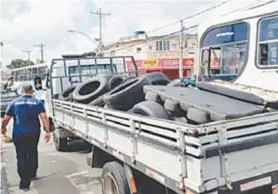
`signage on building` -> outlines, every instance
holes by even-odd
[[[142,62],[141,63],[143,68],[156,67],[160,66],[159,65],[159,60],[142,60]]]
[[[178,58],[175,58],[171,59],[164,59],[146,60],[137,60],[135,61],[138,68],[139,69],[153,69],[162,68],[160,69],[178,68],[179,66],[179,60]],[[184,58],[183,61],[183,67],[188,68],[192,68],[194,65],[194,58]],[[133,69],[133,66],[131,61],[127,61],[127,65],[128,69]]]

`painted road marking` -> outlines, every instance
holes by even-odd
[[[80,171],[82,172],[78,172],[71,174],[67,175],[66,178],[70,181],[72,185],[80,191],[80,194],[92,194],[92,191],[100,190],[101,192],[101,184],[100,177],[96,177],[91,175],[88,171]],[[100,193],[99,191],[98,194]]]

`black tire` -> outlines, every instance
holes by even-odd
[[[53,97],[53,99],[59,99],[60,95],[61,94],[54,94]]]
[[[111,109],[110,108],[109,106],[105,104],[103,108],[107,109]]]
[[[181,109],[180,103],[176,101],[169,98],[164,102],[164,108],[168,111],[170,111],[173,116],[176,117],[184,117],[182,116],[186,115],[185,111]]]
[[[162,102],[161,98],[160,98],[159,94],[156,93],[152,91],[147,91],[145,95],[145,99],[149,101],[154,101],[161,104]]]
[[[153,73],[147,74],[141,77],[141,79],[143,79],[151,85],[167,85],[170,81],[168,77],[164,74],[160,72],[155,72]]]
[[[152,101],[144,101],[137,104],[133,107],[132,112],[138,114],[146,116],[148,116],[157,118],[168,119],[169,121],[170,117],[168,113],[164,108],[164,107],[156,102]]]
[[[112,90],[106,94],[105,94],[103,99],[105,103],[105,104],[114,109],[126,111],[130,109],[136,104],[144,100],[143,87],[144,85],[149,84],[145,82],[147,81],[137,78],[136,78],[125,83]]]
[[[100,96],[109,91],[110,87],[107,78],[103,76],[98,76],[86,82],[81,84],[76,87],[73,93],[73,100],[77,101],[76,102],[88,104],[99,97]]]
[[[120,194],[130,194],[130,191],[128,182],[123,166],[117,162],[108,162],[103,166],[102,175],[102,186],[103,192],[104,194],[108,194],[107,190],[109,189],[104,185],[105,181],[109,180],[110,177],[114,177],[113,178],[116,184]]]
[[[116,75],[112,76],[109,80],[110,88],[113,89],[117,87],[122,84],[122,83],[126,78],[125,76],[121,75]]]
[[[174,112],[181,111],[181,109],[179,103],[179,102],[173,100],[168,98],[168,100],[167,98],[164,104],[164,108],[169,111]]]
[[[185,117],[174,117],[174,120],[178,122],[184,123],[188,123],[188,119]]]
[[[203,124],[209,122],[210,122],[210,117],[209,113],[203,110],[195,108],[189,108],[187,114],[187,118],[191,121],[192,121],[197,124]]]
[[[100,96],[88,104],[91,105],[103,107],[105,106],[105,104],[103,100],[104,95],[102,95]]]
[[[121,84],[123,84],[131,80],[135,79],[137,78],[132,76],[130,77],[126,77]]]
[[[62,100],[67,101],[71,101],[72,99],[72,94],[76,87],[77,86],[71,86],[69,87],[63,91],[62,92],[59,96],[59,99]]]
[[[55,133],[53,133],[53,137],[54,143],[56,150],[61,152],[62,151],[68,151],[68,142],[66,138],[61,138],[55,135]]]

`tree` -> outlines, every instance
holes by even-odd
[[[12,69],[23,67],[32,65],[36,65],[35,64],[33,61],[18,59],[13,59],[10,64],[11,65],[7,65],[7,68]]]

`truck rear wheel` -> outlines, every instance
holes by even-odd
[[[106,194],[130,194],[130,191],[128,183],[123,166],[117,162],[109,162],[104,165],[102,173],[102,183],[103,193]]]
[[[68,143],[67,138],[61,138],[54,134],[56,133],[53,133],[53,134],[53,138],[56,150],[59,151],[67,151],[68,149]]]

